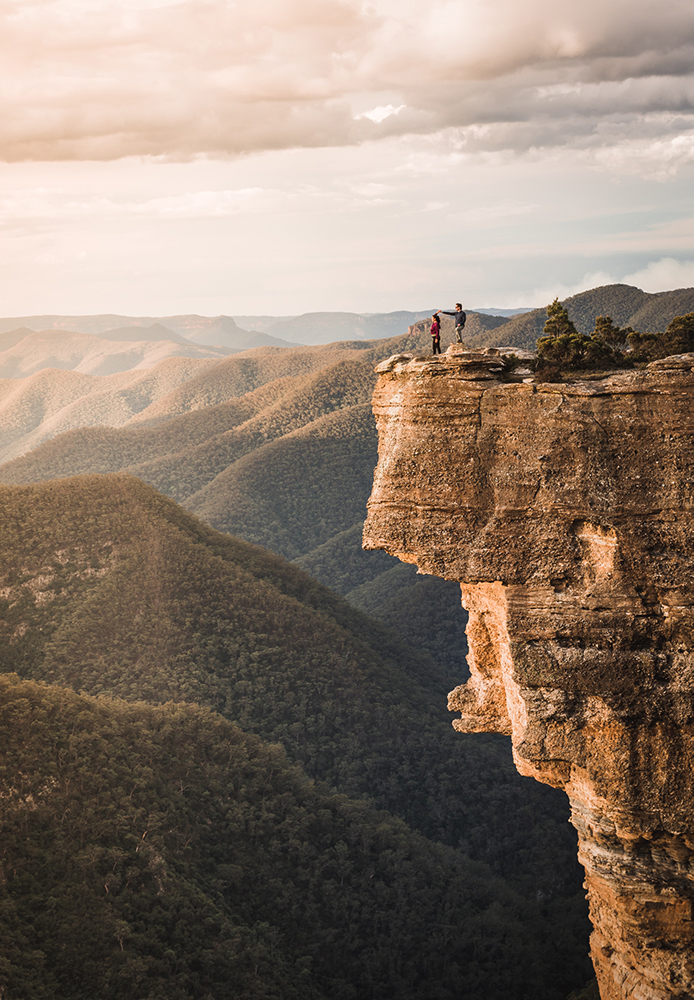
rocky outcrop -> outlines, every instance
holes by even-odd
[[[441,358],[394,357],[381,365],[373,403],[379,430],[379,457],[364,535],[365,548],[381,548],[425,572],[461,582],[462,602],[469,612],[470,680],[450,694],[450,709],[460,713],[453,726],[464,732],[493,731],[511,734],[518,771],[565,790],[570,798],[593,920],[592,953],[603,1000],[669,1000],[694,997],[694,631],[694,354],[654,362],[644,371],[623,371],[601,379],[549,384],[506,380],[502,357],[494,353],[473,354],[452,348]]]

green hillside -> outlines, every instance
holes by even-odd
[[[456,680],[373,621],[278,557],[210,529],[141,482],[129,477],[86,477],[0,491],[0,563],[3,567],[2,662],[6,671],[91,694],[154,702],[184,699],[213,709],[266,740],[281,743],[308,774],[351,796],[367,795],[426,835],[459,847],[486,863],[524,894],[540,926],[554,923],[572,939],[576,963],[582,961],[584,906],[573,831],[568,827],[565,797],[515,773],[507,740],[499,737],[463,737],[453,731],[445,709],[445,693]]]
[[[7,464],[3,469],[5,482],[21,482],[73,475],[119,471],[127,469],[178,500],[184,500],[202,488],[235,461],[256,448],[339,408],[369,401],[375,379],[371,365],[349,359],[315,373],[277,379],[253,391],[217,404],[208,405],[152,426],[119,428],[81,428],[45,443],[25,456]]]
[[[675,316],[687,315],[694,312],[694,289],[683,289],[652,296],[634,313],[630,317],[627,325],[640,332],[664,332]]]
[[[621,284],[613,284],[585,291],[565,299],[563,303],[579,333],[589,335],[594,330],[596,317],[609,315],[617,326],[624,327],[629,326],[641,332],[663,332],[675,317],[694,311],[694,289],[683,289],[653,294],[647,293],[633,286]],[[547,311],[543,307],[513,318],[493,332],[494,336],[485,340],[469,341],[470,346],[512,345],[532,350],[543,331]]]
[[[80,474],[128,471],[182,503],[215,526],[265,546],[286,557],[300,560],[324,544],[332,543],[321,555],[320,581],[344,594],[365,580],[343,581],[344,567],[352,563],[374,567],[386,557],[362,553],[360,528],[376,462],[376,431],[369,404],[375,379],[374,362],[396,349],[417,349],[428,334],[414,332],[392,343],[350,347],[336,358],[332,351],[286,352],[298,367],[298,373],[271,380],[250,392],[218,402],[224,391],[235,393],[252,378],[268,377],[275,369],[279,352],[267,349],[265,362],[235,357],[219,367],[234,375],[225,391],[222,372],[210,370],[175,390],[173,411],[185,403],[194,409],[168,419],[125,428],[82,428],[57,437],[0,469],[0,479],[10,484]],[[412,636],[412,645],[432,649],[432,635]],[[449,585],[454,614],[460,617],[456,587]],[[460,661],[460,647],[452,656]]]
[[[185,505],[214,527],[262,545],[291,559],[302,555],[364,517],[377,457],[377,441],[370,403],[363,403],[330,413],[276,441],[261,446],[231,465],[201,490],[185,499]]]
[[[462,612],[459,584],[435,577],[418,575],[413,565],[397,564],[389,570],[380,574],[372,580],[348,592],[345,597],[355,607],[373,616],[395,632],[410,646],[428,654],[454,676],[467,676],[467,639],[466,634],[467,614]]]
[[[366,794],[422,832],[482,860],[523,898],[534,941],[560,941],[561,962],[528,949],[543,985],[527,991],[519,978],[516,996],[558,998],[587,978],[585,906],[564,797],[516,775],[506,739],[455,735],[445,712],[445,693],[462,677],[464,645],[458,587],[435,580],[392,581],[387,556],[361,553],[359,528],[375,462],[375,431],[368,407],[375,361],[395,350],[428,348],[428,334],[415,331],[377,349],[351,346],[343,363],[269,380],[249,393],[219,401],[225,390],[219,371],[175,389],[176,403],[137,427],[82,429],[55,439],[3,470],[16,479],[50,478],[69,472],[127,468],[206,511],[209,518],[296,558],[321,559],[321,579],[340,578],[340,589],[379,613],[377,594],[384,604],[383,620],[402,633],[387,632],[283,561],[235,539],[216,534],[136,480],[92,477],[1,491],[3,565],[6,569],[3,648],[4,669],[94,694],[157,701],[185,699],[212,708],[266,740],[280,742],[308,774],[351,796]],[[229,392],[242,387],[238,365]],[[372,595],[356,593],[365,584],[375,584]],[[482,962],[480,980],[492,982]],[[186,404],[193,410],[165,417]],[[345,573],[350,561],[362,568]]]
[[[458,998],[562,998],[566,939],[557,930],[539,947],[532,908],[483,866],[411,832],[404,824],[368,806],[318,788],[280,751],[197,706],[128,704],[21,681],[11,675],[0,678],[0,729],[4,751],[0,791],[3,796],[0,991],[9,1000],[182,1000],[213,997],[217,1000],[357,1000],[444,1000]]]
[[[321,555],[320,581],[344,594],[365,580],[359,578],[342,587],[344,567],[350,563],[388,568],[394,564],[384,556],[362,553],[360,527],[376,461],[376,431],[369,404],[375,379],[374,361],[392,352],[393,344],[361,345],[336,352],[323,349],[284,352],[290,360],[282,366],[296,374],[275,378],[281,353],[268,348],[255,359],[237,357],[179,387],[156,405],[175,411],[183,405],[193,408],[179,415],[123,428],[81,428],[59,436],[3,467],[0,477],[9,483],[124,470],[148,482],[219,527],[299,561],[326,542],[332,546]],[[410,632],[413,648],[445,650],[433,635]],[[461,620],[457,587],[446,585],[449,591],[448,607]],[[444,652],[451,662],[461,663],[465,645]],[[252,381],[265,378],[270,380],[243,395],[233,395]],[[407,335],[407,346],[416,350],[425,333]],[[217,402],[225,392],[233,394],[228,400]]]
[[[344,595],[400,564],[397,559],[381,551],[365,551],[361,546],[363,523],[360,519],[356,524],[332,536],[328,541],[315,546],[303,555],[295,560],[296,565],[305,570],[309,575],[338,593]]]
[[[405,564],[381,551],[364,551],[361,547],[362,523],[360,522],[299,558],[295,562],[313,577],[345,596],[351,604],[382,622],[397,633],[410,647],[427,653],[453,677],[466,676],[467,640],[465,630],[467,615],[461,608],[460,589],[457,583],[434,577],[418,575],[415,566]]]

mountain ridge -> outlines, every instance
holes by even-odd
[[[197,345],[179,338],[170,341],[159,335],[152,340],[143,339],[136,340],[130,335],[123,340],[97,337],[91,334],[71,332],[33,331],[22,328],[10,333],[11,343],[0,346],[0,377],[16,379],[27,377],[43,369],[72,370],[97,377],[150,368],[169,357],[184,357],[206,359],[220,359],[230,354],[227,348]]]

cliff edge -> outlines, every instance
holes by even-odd
[[[449,694],[449,707],[461,715],[453,724],[462,732],[494,731],[511,734],[518,771],[568,792],[594,927],[591,944],[602,1000],[682,1000],[694,996],[694,652],[694,353],[651,363],[645,371],[621,371],[603,379],[541,384],[505,381],[500,356],[451,349],[440,358],[393,357],[381,365],[373,404],[379,431],[379,456],[364,534],[364,548],[381,548],[427,573],[460,581],[463,605],[469,612],[470,680]]]

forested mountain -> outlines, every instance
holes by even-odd
[[[651,294],[632,286],[621,284],[612,284],[589,290],[567,298],[563,302],[573,323],[579,332],[588,335],[594,330],[596,317],[609,315],[617,326],[629,326],[640,332],[664,332],[674,317],[694,311],[694,289],[683,289]],[[510,319],[491,333],[475,333],[465,338],[470,347],[503,346],[516,346],[526,349],[534,349],[537,340],[542,334],[547,315],[546,308],[542,307]]]
[[[455,734],[445,711],[445,693],[465,675],[465,622],[456,585],[417,574],[386,555],[361,551],[361,526],[376,458],[376,436],[370,405],[375,363],[394,353],[430,351],[427,319],[396,338],[291,348],[264,347],[216,360],[169,358],[149,370],[97,377],[55,369],[0,383],[1,445],[13,459],[0,472],[0,486],[0,647],[3,672],[0,714],[5,744],[2,882],[0,992],[10,1000],[90,1000],[95,996],[140,1000],[222,997],[332,1000],[457,999],[561,1000],[588,977],[585,907],[564,796],[515,774],[507,739]],[[579,330],[606,312],[621,326],[667,325],[669,312],[693,311],[689,290],[652,296],[627,286],[606,286],[566,301]],[[547,316],[542,310],[510,319],[469,314],[467,344],[522,343]],[[199,317],[179,317],[198,336],[215,325]],[[138,330],[124,330],[119,345],[134,348]],[[445,317],[443,346],[453,338],[451,318]]]
[[[213,997],[217,1000],[382,1000],[453,1000],[458,997],[561,997],[563,937],[556,933],[539,956],[532,913],[525,901],[484,866],[451,849],[426,840],[386,814],[313,784],[282,752],[195,705],[150,706],[87,696],[0,676],[0,724],[4,763],[0,786],[3,799],[0,991],[9,1000],[174,1000]],[[550,952],[558,974],[552,983]]]
[[[377,439],[370,407],[375,362],[399,349],[421,350],[429,338],[427,331],[385,341],[280,351],[270,348],[228,358],[213,367],[206,367],[130,419],[124,429],[86,428],[58,436],[0,470],[0,481],[15,483],[96,472],[129,471],[182,503],[215,526],[262,545],[290,559],[308,560],[302,564],[325,584],[344,594],[399,563],[391,557],[361,551],[361,526],[376,461]],[[435,648],[462,669],[465,648],[458,586],[441,582],[436,598],[437,616],[455,622],[456,645],[443,644],[439,630],[410,634],[412,643],[430,651]],[[411,567],[405,571],[424,608],[420,623],[429,619],[433,590]],[[361,567],[356,578],[345,578],[346,565]],[[392,614],[399,588],[389,598],[388,617]],[[319,568],[313,550],[320,550]],[[378,608],[372,603],[370,613],[378,615]]]
[[[97,377],[70,371],[42,370],[26,379],[0,379],[0,460],[7,461],[66,431],[86,426],[117,427],[140,424],[152,424],[234,398],[282,377],[311,373],[354,354],[342,344],[332,348],[279,349],[265,348],[234,355],[221,361],[171,358],[160,362],[152,369],[123,372],[114,375]]]
[[[189,701],[215,710],[265,740],[280,742],[308,774],[344,794],[367,795],[450,848],[433,845],[362,804],[328,796],[286,765],[281,756],[197,708],[131,706],[8,681],[0,710],[7,746],[4,899],[11,958],[0,970],[12,999],[25,996],[92,997],[278,996],[444,998],[461,996],[558,1000],[587,977],[583,902],[572,837],[555,792],[515,774],[505,739],[455,735],[440,711],[451,677],[281,558],[208,528],[136,478],[93,476],[1,490],[2,666],[29,680],[135,702]]]

